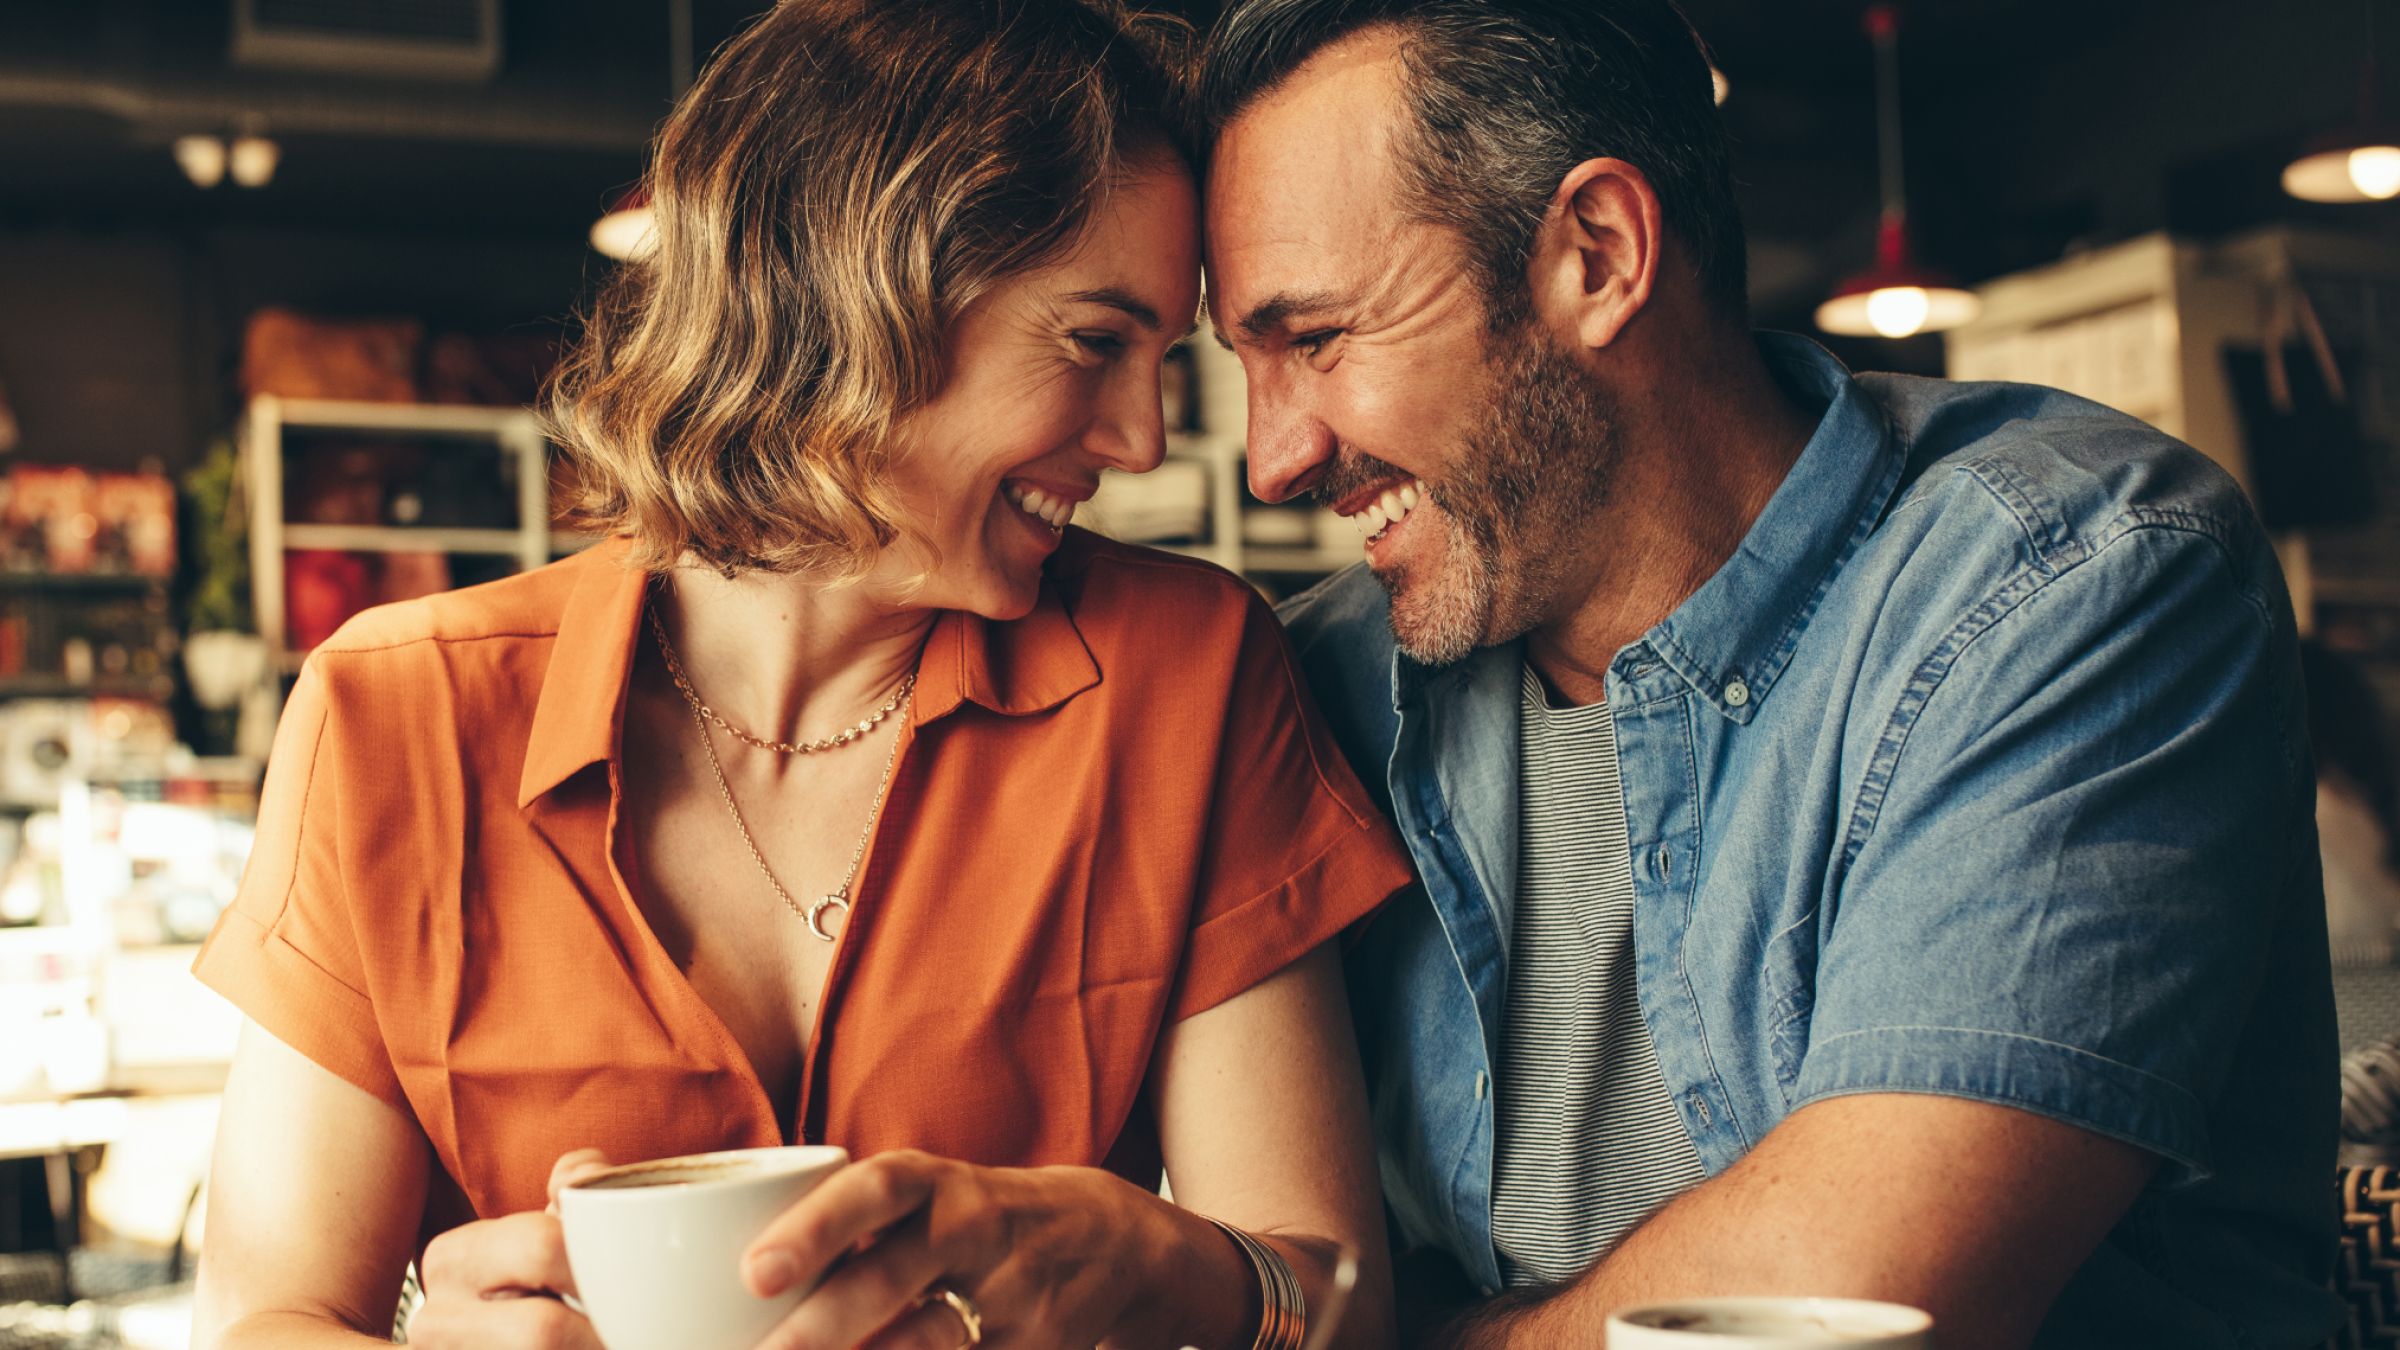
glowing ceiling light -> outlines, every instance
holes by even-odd
[[[655,216],[646,189],[638,187],[622,195],[608,211],[592,226],[589,236],[591,247],[609,257],[622,260],[645,258],[656,246]]]
[[[220,138],[208,135],[187,135],[177,138],[172,147],[173,156],[179,168],[197,188],[212,188],[222,181],[227,171],[228,148]]]
[[[1868,294],[1866,301],[1867,320],[1876,333],[1889,339],[1911,336],[1923,330],[1930,312],[1930,303],[1927,292],[1922,286],[1883,287]]]
[[[2322,203],[2359,203],[2400,198],[2400,146],[2378,116],[2375,4],[2369,0],[2361,7],[2364,21],[2356,50],[2360,52],[2356,117],[2352,126],[2313,141],[2284,169],[2280,180],[2286,193],[2298,199]]]
[[[247,188],[262,188],[273,179],[280,160],[280,147],[276,142],[262,135],[247,133],[232,142],[228,159],[231,176],[238,185]]]

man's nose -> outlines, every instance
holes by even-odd
[[[1315,486],[1332,462],[1336,441],[1330,430],[1307,404],[1286,388],[1269,386],[1254,379],[1248,393],[1248,475],[1252,493],[1262,501],[1272,503],[1288,500]]]

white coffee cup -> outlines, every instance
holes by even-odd
[[[769,1223],[850,1160],[839,1147],[803,1146],[699,1154],[614,1167],[579,1179],[558,1192],[559,1215],[580,1304],[607,1350],[750,1350],[802,1300],[808,1289],[798,1287],[768,1300],[754,1297],[741,1280],[741,1257]]]
[[[1933,1319],[1923,1311],[1902,1305],[1864,1300],[1796,1297],[1718,1297],[1669,1301],[1623,1310],[1607,1319],[1608,1350],[1825,1350],[1829,1347],[1847,1347],[1851,1350],[1927,1350]]]

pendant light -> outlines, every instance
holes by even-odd
[[[178,137],[171,146],[174,160],[192,184],[203,189],[214,188],[229,178],[242,188],[262,188],[272,181],[280,160],[281,149],[278,143],[266,135],[262,119],[253,116],[245,118],[240,132],[230,138],[211,134],[191,134]]]
[[[646,188],[638,186],[621,195],[590,229],[589,242],[594,249],[608,257],[621,260],[637,259],[645,256],[656,246],[655,217]]]
[[[1876,262],[1870,270],[1847,279],[1816,311],[1816,324],[1825,332],[1847,336],[1899,338],[1957,327],[1971,321],[1980,312],[1980,300],[1943,275],[1914,263],[1909,245],[1902,150],[1897,51],[1899,16],[1896,4],[1881,2],[1869,5],[1864,22],[1877,54],[1881,203]]]
[[[2365,44],[2361,61],[2357,119],[2355,125],[2314,141],[2281,174],[2286,193],[2301,200],[2323,203],[2351,203],[2389,200],[2400,196],[2400,140],[2377,116],[2376,26],[2373,0],[2366,0],[2365,10]]]

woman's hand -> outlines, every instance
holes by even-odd
[[[823,1183],[769,1226],[745,1254],[744,1279],[761,1298],[822,1278],[823,1282],[762,1344],[762,1350],[957,1350],[971,1342],[961,1315],[928,1293],[944,1286],[966,1297],[980,1316],[984,1347],[1094,1346],[1120,1340],[1148,1341],[1131,1323],[1163,1305],[1182,1303],[1161,1285],[1207,1290],[1239,1309],[1247,1287],[1238,1252],[1205,1224],[1106,1172],[1087,1168],[989,1169],[908,1150],[856,1162]]]
[[[409,1324],[410,1344],[440,1350],[456,1347],[495,1347],[537,1350],[602,1350],[588,1320],[561,1300],[576,1293],[555,1208],[559,1189],[574,1177],[607,1165],[604,1157],[591,1149],[565,1155],[555,1164],[548,1183],[549,1209],[470,1223],[441,1234],[425,1250],[421,1271],[426,1299]]]

